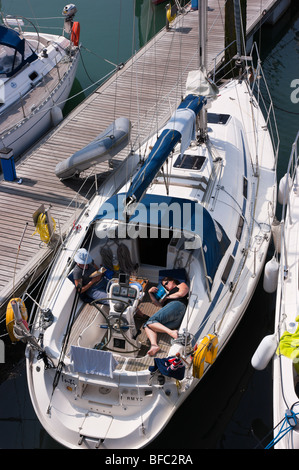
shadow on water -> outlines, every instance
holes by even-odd
[[[76,107],[86,98],[85,92],[84,92],[82,87],[78,79],[76,77],[73,84],[70,93],[68,100],[65,105],[63,111],[63,116],[65,117]]]

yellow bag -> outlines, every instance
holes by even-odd
[[[40,236],[41,241],[46,242],[44,243],[49,243],[50,239],[49,228],[48,230],[48,225],[46,222],[46,215],[45,213],[41,213],[40,215],[39,213],[38,219],[36,225],[36,229],[32,236],[38,233]],[[56,227],[56,223],[54,219],[50,218],[52,219],[54,231],[55,231]]]

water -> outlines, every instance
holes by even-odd
[[[152,36],[154,32],[160,30],[165,24],[165,4],[154,7],[148,0],[137,0],[135,7],[133,0],[96,0],[85,0],[76,2],[78,11],[74,21],[79,21],[81,26],[80,41],[83,45],[82,58],[77,74],[78,79],[73,92],[79,92],[88,89],[75,102],[76,104],[96,88],[92,85],[103,77],[107,76],[112,73],[117,65],[127,60]],[[67,2],[55,0],[48,2],[37,0],[0,0],[1,11],[5,14],[18,15],[24,16],[40,26],[42,31],[47,31],[57,35],[62,32],[63,22],[61,13]],[[135,19],[133,14],[135,10]]]
[[[258,344],[265,335],[273,332],[274,297],[264,292],[261,281],[241,323],[230,342],[213,367],[191,396],[177,412],[160,436],[149,446],[148,450],[177,449],[248,449],[263,448],[271,438],[272,420],[272,373],[271,364],[263,371],[252,370],[250,360]],[[136,21],[132,21],[133,4],[131,0],[92,1],[84,0],[81,5],[77,2],[78,12],[76,18],[81,24],[81,41],[85,48],[73,92],[78,93],[113,71],[114,67],[107,60],[116,64],[126,61],[153,32],[164,25],[164,4],[152,8],[149,1],[136,0]],[[276,27],[264,27],[261,34],[256,39],[262,46],[261,51],[263,66],[274,102],[281,142],[278,170],[278,181],[285,172],[292,144],[299,127],[299,103],[292,103],[291,94],[296,90],[290,86],[294,80],[298,79],[299,31],[299,4],[294,0],[291,10]],[[0,366],[2,380],[0,384],[0,449],[57,449],[62,448],[43,429],[36,418],[27,389],[22,345],[13,346],[6,344],[6,364]],[[2,9],[5,13],[36,17],[52,17],[60,15],[64,5],[56,0],[50,2],[15,0],[2,0]],[[53,25],[59,27],[62,23],[60,19],[46,21],[46,26]],[[76,103],[93,91],[92,87],[76,98]],[[136,38],[132,41],[133,28]],[[268,435],[267,439],[260,441]]]

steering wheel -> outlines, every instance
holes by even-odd
[[[121,333],[125,341],[132,345],[135,349],[126,352],[131,353],[140,350],[142,346],[138,347],[126,336],[126,332],[129,330],[130,326],[127,320],[123,317],[123,313],[130,304],[124,300],[112,297],[104,297],[106,298],[97,299],[90,303],[92,306],[96,307],[103,316],[105,318],[106,324],[101,324],[100,327],[108,330],[108,336],[107,341],[98,349],[105,349],[110,351],[119,352],[119,351],[113,348],[107,346],[110,342],[113,336],[113,331]],[[119,307],[119,312],[117,311],[115,312],[120,314],[116,319],[115,316],[109,315],[103,312],[101,307],[108,301],[116,301],[115,307],[117,303],[123,304],[123,308]]]

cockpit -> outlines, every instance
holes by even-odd
[[[85,348],[102,349],[106,348],[118,352],[132,352],[140,350],[140,343],[138,339],[138,332],[134,318],[139,304],[145,294],[144,288],[147,284],[147,279],[130,278],[128,274],[120,273],[118,278],[112,279],[107,288],[107,297],[91,303],[98,311],[95,319],[81,334],[78,341],[78,345]]]

